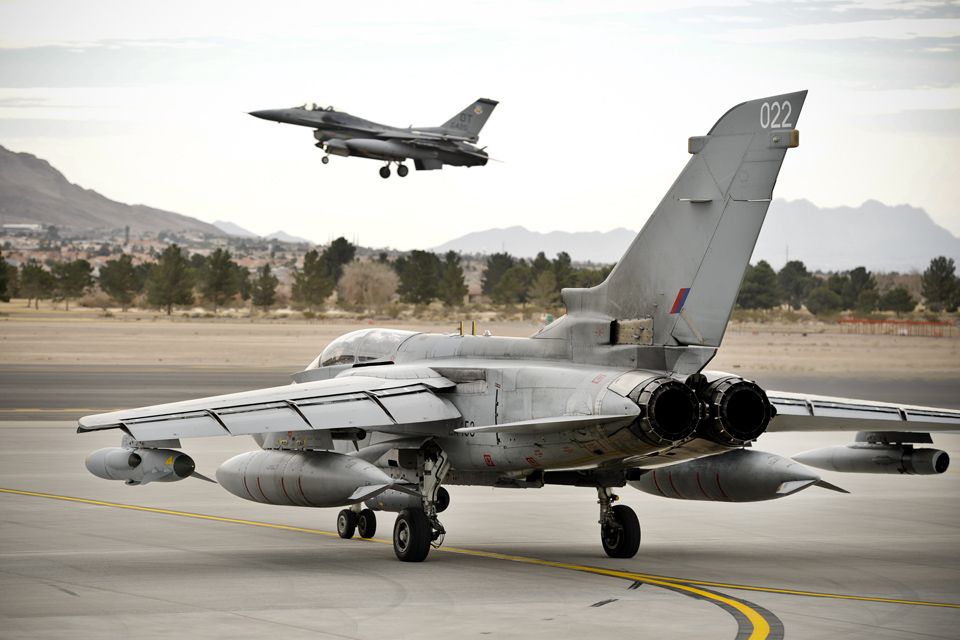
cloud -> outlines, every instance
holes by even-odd
[[[771,28],[742,29],[734,30],[713,36],[714,39],[744,44],[777,43],[801,40],[842,40],[861,39],[912,40],[918,38],[960,38],[960,19],[951,18],[937,19],[919,19],[897,18],[886,20],[873,20],[827,24],[813,24]]]

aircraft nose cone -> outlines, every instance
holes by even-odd
[[[267,110],[262,110],[251,112],[249,112],[249,115],[263,119],[274,121],[280,121],[282,117],[282,111],[274,109],[269,109]]]

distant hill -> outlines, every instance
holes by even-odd
[[[934,222],[923,209],[906,205],[889,206],[874,200],[867,201],[858,207],[820,208],[806,200],[790,201],[776,200],[772,204],[754,252],[752,262],[764,259],[777,271],[785,264],[787,249],[791,260],[802,260],[808,268],[830,271],[846,270],[862,265],[871,270],[908,272],[914,269],[922,271],[928,267],[931,259],[943,255],[960,263],[960,240]]]
[[[857,207],[820,208],[806,200],[788,201],[778,199],[772,203],[751,260],[753,264],[762,259],[778,270],[785,264],[788,246],[790,260],[802,260],[810,270],[839,271],[865,265],[869,270],[909,272],[914,269],[921,271],[927,268],[932,258],[942,255],[952,258],[960,265],[960,240],[934,222],[924,210],[906,205],[891,206],[870,200]],[[520,226],[471,233],[431,249],[440,254],[452,249],[463,253],[493,253],[505,251],[517,257],[533,258],[541,250],[551,259],[560,251],[566,251],[574,261],[608,263],[619,260],[638,232],[620,228],[607,232],[534,232]]]
[[[225,233],[233,236],[255,238],[259,238],[258,234],[252,232],[231,222],[227,221],[218,220],[213,223],[213,225]]]
[[[572,232],[556,231],[545,233],[528,230],[520,225],[507,228],[495,229],[470,233],[432,249],[432,251],[441,254],[451,250],[466,253],[491,254],[501,252],[506,252],[516,257],[533,258],[542,250],[548,258],[554,258],[559,252],[566,251],[574,261],[587,262],[610,263],[618,261],[636,235],[636,231],[620,228],[607,232]]]
[[[132,231],[146,231],[197,232],[220,237],[225,234],[214,226],[190,217],[141,205],[128,205],[113,201],[97,193],[71,183],[46,161],[27,153],[14,153],[0,146],[0,209],[4,209],[4,218],[6,223],[27,223],[53,225],[66,230],[103,230],[122,229],[129,224]]]
[[[289,234],[279,229],[278,231],[266,236],[266,239],[278,240],[282,242],[295,243],[316,244],[311,240]]]

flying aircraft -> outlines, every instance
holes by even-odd
[[[398,176],[405,177],[410,170],[402,161],[412,159],[417,170],[441,170],[444,164],[469,167],[486,165],[489,158],[485,151],[474,146],[484,125],[499,102],[480,97],[440,127],[419,127],[397,128],[372,122],[329,107],[321,107],[315,103],[292,108],[255,111],[249,114],[263,119],[313,128],[317,147],[327,151],[321,162],[328,164],[330,155],[355,156],[385,161],[379,172],[382,178],[390,178],[390,163],[396,163]]]
[[[296,384],[83,417],[78,432],[115,428],[123,432],[121,445],[92,452],[85,465],[96,476],[141,485],[199,475],[179,441],[196,437],[251,435],[260,448],[225,461],[215,473],[222,487],[243,499],[275,505],[340,508],[336,528],[343,538],[374,536],[379,512],[398,512],[393,529],[394,552],[401,561],[422,562],[446,534],[439,517],[450,502],[447,484],[533,489],[552,484],[593,487],[598,494],[601,546],[610,557],[629,558],[638,553],[641,531],[635,511],[617,502],[617,490],[626,486],[669,499],[745,502],[782,498],[813,486],[842,491],[805,465],[843,472],[936,475],[948,469],[947,452],[913,445],[932,443],[931,432],[959,429],[960,411],[779,392],[765,389],[741,376],[706,369],[719,348],[787,150],[800,144],[796,126],[807,92],[803,91],[748,101],[730,109],[706,134],[688,139],[689,162],[608,278],[597,287],[563,289],[566,314],[528,338],[426,333],[376,328],[351,332],[331,342],[312,363],[292,376]],[[855,431],[854,442],[783,458],[749,446],[767,431]]]

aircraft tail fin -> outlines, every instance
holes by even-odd
[[[476,140],[482,128],[498,103],[498,101],[480,98],[465,108],[459,113],[444,124],[440,129],[448,131]]]
[[[719,346],[723,336],[765,216],[786,150],[799,145],[799,134],[795,126],[807,93],[803,91],[745,102],[729,110],[706,135],[688,139],[689,162],[605,282],[590,289],[563,289],[562,298],[568,313],[611,317],[621,323],[636,320],[645,327],[646,344]]]

